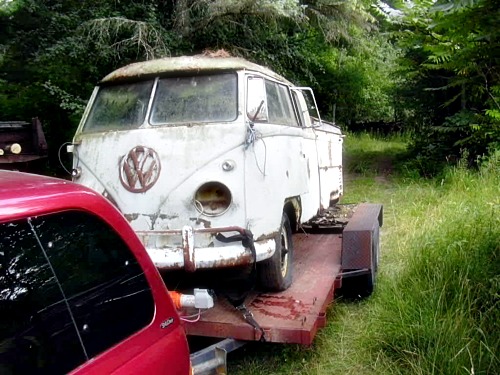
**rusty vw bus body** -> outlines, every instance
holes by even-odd
[[[128,65],[107,75],[94,90],[69,151],[73,153],[73,180],[103,194],[120,209],[142,240],[159,270],[178,269],[194,270],[245,265],[256,261],[260,279],[264,287],[271,290],[284,290],[291,284],[293,248],[291,232],[342,195],[342,136],[339,128],[310,116],[304,93],[311,89],[294,87],[290,82],[268,69],[239,58],[219,58],[195,56],[160,59]]]

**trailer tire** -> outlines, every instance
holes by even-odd
[[[291,285],[293,277],[293,250],[292,233],[289,219],[286,213],[283,213],[281,223],[280,229],[275,239],[276,241],[276,249],[272,257],[263,261],[258,263],[258,275],[261,286],[264,290],[271,291],[284,291]]]
[[[378,270],[380,243],[379,233],[380,229],[378,224],[373,231],[372,237],[371,260],[371,266],[369,272],[365,274],[353,277],[350,277],[343,279],[342,284],[341,294],[345,299],[358,300],[366,298],[372,295],[375,289]]]

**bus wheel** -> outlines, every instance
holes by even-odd
[[[291,285],[293,276],[293,252],[292,233],[288,216],[284,212],[283,214],[280,229],[276,237],[276,249],[272,257],[263,261],[258,263],[258,272],[260,284],[265,290],[272,291],[281,291],[285,290]]]

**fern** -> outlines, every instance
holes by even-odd
[[[487,109],[485,112],[487,116],[496,121],[500,121],[500,110],[496,109]]]

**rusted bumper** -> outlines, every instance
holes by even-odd
[[[220,246],[204,247],[195,247],[195,237],[196,233],[210,233],[216,235],[226,233],[237,232],[243,237],[250,232],[240,227],[204,228],[196,229],[190,226],[185,226],[180,230],[148,231],[135,231],[146,245],[147,250],[149,255],[158,269],[163,270],[184,269],[189,272],[193,272],[199,269],[220,268],[251,264],[253,261],[253,256],[250,248],[244,246],[241,240],[237,240],[231,241]],[[147,246],[146,238],[152,236],[182,236],[182,247],[151,248]],[[261,261],[273,256],[275,249],[275,239],[268,239],[254,242],[256,257],[256,261]]]

